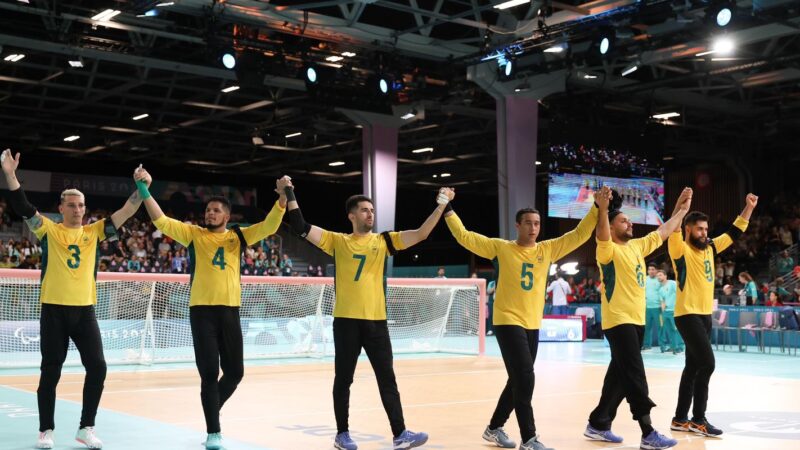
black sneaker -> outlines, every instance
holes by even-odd
[[[704,418],[699,420],[693,419],[689,422],[689,430],[701,435],[709,437],[721,437],[723,431],[717,428],[712,425]]]

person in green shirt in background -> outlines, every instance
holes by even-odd
[[[657,279],[660,284],[658,291],[661,304],[662,316],[663,322],[660,335],[660,344],[661,352],[671,351],[676,355],[684,351],[684,343],[677,330],[674,319],[677,287],[676,282],[667,278],[665,270],[657,270]]]
[[[657,269],[654,263],[648,263],[647,276],[645,283],[646,310],[644,338],[642,346],[642,350],[647,350],[651,349],[654,339],[652,334],[655,333],[655,342],[658,343],[660,337],[660,333],[662,317],[661,300],[660,301],[659,291],[661,284],[656,277]]]

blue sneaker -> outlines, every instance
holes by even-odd
[[[400,435],[393,440],[393,449],[408,449],[418,447],[425,444],[428,439],[428,435],[423,432],[416,433],[409,430],[404,430]]]
[[[508,435],[503,428],[504,427],[499,427],[495,429],[491,429],[487,426],[482,436],[484,440],[495,443],[498,447],[505,448],[515,448],[516,444]]]
[[[545,445],[538,440],[538,434],[530,439],[526,442],[520,445],[519,450],[555,450],[545,446]]]
[[[217,433],[209,433],[206,441],[205,446],[207,450],[219,450],[223,448],[222,441],[222,436],[219,432]]]
[[[599,430],[594,428],[588,423],[584,432],[584,436],[592,440],[616,443],[622,443],[624,439],[620,436],[616,435],[610,430]]]
[[[357,450],[357,444],[353,441],[348,432],[343,432],[338,434],[335,438],[334,443],[334,448],[341,450]]]
[[[677,445],[678,441],[674,439],[666,437],[655,430],[653,430],[650,434],[642,439],[640,445],[640,449],[647,450],[657,450],[670,448]]]

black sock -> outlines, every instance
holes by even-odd
[[[639,424],[642,432],[642,438],[647,437],[650,433],[654,431],[654,428],[652,427],[651,420],[649,415],[645,415],[638,419]]]

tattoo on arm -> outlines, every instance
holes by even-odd
[[[28,219],[25,220],[26,223],[31,230],[36,230],[40,228],[43,224],[43,220],[41,216],[42,215],[37,214],[32,217]]]
[[[139,190],[135,190],[130,196],[128,200],[130,202],[135,205],[139,205],[142,201],[142,199],[138,191]]]

